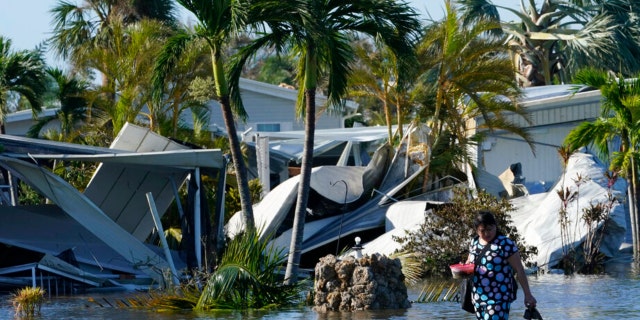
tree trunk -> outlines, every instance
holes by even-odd
[[[232,160],[234,164],[237,182],[239,191],[243,221],[247,231],[255,231],[255,225],[250,195],[246,165],[243,158],[232,112],[228,95],[219,98],[219,101],[227,132],[230,145]]]
[[[255,232],[255,224],[250,194],[246,167],[241,150],[229,97],[229,87],[224,70],[224,61],[219,51],[215,45],[211,51],[213,73],[216,89],[216,93],[219,98],[218,100],[227,132],[231,151],[232,161],[234,165],[235,172],[240,198],[243,222],[245,226],[245,231]]]
[[[637,170],[635,167],[635,161],[631,157],[631,166],[630,173],[628,176],[628,200],[630,220],[632,237],[632,244],[634,261],[637,263],[639,261],[640,253],[640,238],[638,220],[638,189],[636,181]]]
[[[299,264],[300,264],[306,214],[310,184],[311,173],[313,157],[315,122],[315,88],[305,90],[305,102],[306,106],[305,117],[305,138],[304,142],[301,169],[292,233],[287,266],[285,276],[285,284],[292,284],[297,282]]]
[[[385,83],[384,91],[383,108],[385,114],[385,118],[387,126],[388,134],[388,144],[393,147],[393,138],[392,125],[392,121],[390,109],[388,103],[388,92],[389,88]]]

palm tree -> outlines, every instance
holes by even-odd
[[[59,0],[56,6],[50,11],[54,17],[54,28],[53,35],[50,40],[53,49],[63,58],[71,58],[73,63],[82,65],[84,50],[88,47],[103,47],[108,46],[110,40],[108,31],[114,22],[121,22],[126,25],[135,23],[147,18],[161,21],[171,25],[175,25],[176,17],[174,3],[169,0],[137,0],[133,1],[117,0],[86,0],[80,5],[63,0]]]
[[[45,70],[45,63],[43,57],[42,49],[26,50],[16,52],[12,51],[10,39],[0,36],[0,134],[4,134],[5,130],[4,119],[8,113],[17,110],[20,102],[23,98],[27,101],[29,106],[34,114],[41,111],[43,98],[47,88],[47,80]]]
[[[615,78],[610,76],[608,72],[590,68],[581,70],[576,76],[576,83],[585,84],[600,90],[603,98],[601,113],[601,117],[592,122],[584,122],[570,132],[565,139],[565,144],[573,151],[581,147],[593,145],[601,159],[610,159],[610,171],[619,172],[628,180],[628,201],[630,218],[632,229],[632,241],[635,261],[639,261],[640,255],[640,236],[638,208],[638,161],[640,142],[640,95],[640,82],[637,78],[631,79]],[[619,145],[618,150],[610,150],[614,145]]]
[[[147,102],[149,111],[144,113],[148,120],[150,128],[161,135],[175,138],[185,141],[190,141],[193,137],[186,136],[181,134],[186,127],[181,121],[186,112],[192,115],[194,127],[190,129],[196,129],[196,124],[200,124],[200,129],[208,130],[210,111],[206,104],[217,97],[211,90],[213,82],[209,66],[211,62],[207,43],[203,41],[195,41],[188,46],[174,66],[166,82],[171,85],[165,86],[163,99],[159,100],[153,99]]]
[[[419,33],[420,23],[417,19],[417,14],[407,3],[388,0],[375,0],[335,1],[319,0],[269,1],[256,1],[254,8],[255,15],[268,24],[269,33],[255,40],[241,51],[243,62],[260,48],[271,45],[279,49],[288,47],[294,55],[298,57],[297,77],[299,92],[297,106],[298,116],[304,116],[305,126],[305,135],[298,192],[294,216],[293,229],[285,279],[286,283],[295,283],[297,279],[310,184],[313,153],[316,109],[316,91],[321,80],[326,76],[328,102],[329,106],[340,107],[347,92],[347,80],[351,72],[350,65],[355,56],[349,35],[355,34],[369,36],[381,41],[392,49],[396,56],[413,55],[413,40]]]
[[[581,67],[590,66],[611,70],[617,73],[632,74],[640,70],[640,63],[636,58],[640,52],[640,28],[637,20],[638,9],[634,0],[596,1],[560,0],[528,1],[528,8],[523,1],[521,10],[493,5],[489,0],[461,0],[460,2],[465,11],[465,21],[473,20],[483,16],[499,21],[498,7],[515,15],[520,21],[502,23],[502,30],[510,35],[509,43],[518,72],[519,81],[524,86],[538,86],[556,82],[569,83],[573,72]]]
[[[107,80],[97,89],[101,94],[101,102],[100,107],[108,118],[108,127],[112,132],[112,136],[116,136],[124,124],[128,122],[136,122],[140,116],[146,116],[149,121],[149,126],[155,129],[154,115],[158,104],[151,104],[152,90],[152,75],[156,56],[162,48],[164,40],[171,31],[163,24],[155,20],[144,19],[135,24],[128,25],[121,21],[113,21],[108,31],[110,39],[111,48],[95,47],[86,48],[83,59],[85,63],[104,76]],[[144,113],[146,107],[149,113]]]
[[[41,118],[29,129],[27,136],[38,138],[40,136],[41,130],[54,120],[60,121],[60,141],[73,141],[77,138],[79,126],[85,124],[90,117],[91,108],[89,107],[88,94],[90,86],[88,82],[77,78],[68,76],[60,68],[47,68],[46,72],[51,77],[52,81],[53,103],[60,105],[55,115]]]
[[[382,105],[385,121],[388,131],[388,143],[392,145],[394,134],[391,129],[394,122],[391,107],[395,105],[395,122],[398,126],[398,136],[403,137],[402,127],[406,116],[409,112],[411,101],[409,84],[413,85],[412,81],[401,81],[401,77],[408,79],[415,73],[410,70],[400,70],[402,64],[397,62],[397,58],[389,48],[377,43],[372,44],[362,41],[354,43],[354,51],[358,60],[352,66],[353,71],[349,79],[349,92],[351,96],[364,98],[369,97],[377,99]]]
[[[432,156],[427,173],[431,170],[430,180],[436,179],[433,173],[450,172],[453,164],[469,162],[467,147],[481,140],[487,130],[491,131],[499,129],[514,133],[522,137],[532,145],[529,134],[510,120],[511,115],[521,116],[527,121],[526,112],[515,103],[520,94],[520,90],[513,76],[514,71],[502,37],[491,36],[491,32],[500,26],[496,22],[482,19],[472,24],[465,24],[459,17],[458,12],[451,2],[446,1],[446,14],[443,20],[428,26],[417,50],[422,73],[413,92],[416,101],[422,105],[419,117],[428,122],[431,130],[429,141]]]
[[[206,42],[210,51],[216,97],[220,105],[231,148],[231,154],[240,194],[243,221],[249,230],[255,229],[253,211],[251,204],[246,165],[243,159],[236,128],[234,114],[242,120],[247,116],[239,98],[232,106],[230,97],[231,93],[228,77],[225,73],[225,57],[223,53],[226,44],[246,26],[247,8],[243,2],[238,0],[216,0],[212,1],[198,0],[178,0],[179,4],[194,14],[199,23],[192,34],[184,30],[180,30],[168,40],[159,56],[154,69],[153,81],[156,100],[161,98],[167,77],[172,72],[172,66],[176,65],[189,44],[199,39]]]

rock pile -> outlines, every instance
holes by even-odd
[[[314,309],[318,311],[346,311],[384,309],[402,309],[410,307],[401,264],[398,259],[391,259],[383,255],[375,254],[358,259],[351,257],[344,260],[338,260],[334,255],[329,255],[320,259],[315,268],[314,299]]]

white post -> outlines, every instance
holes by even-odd
[[[201,188],[200,169],[196,167],[194,171],[195,180],[197,188],[195,195],[194,204],[194,225],[195,241],[194,246],[197,264],[199,269],[202,267],[202,245],[201,238],[202,240],[201,221]]]
[[[350,154],[352,149],[353,143],[352,141],[348,141],[345,146],[337,163],[336,166],[347,166],[349,157]]]
[[[266,195],[270,190],[270,173],[269,166],[270,168],[269,155],[269,136],[260,136],[256,133],[256,153],[258,172],[259,179],[261,183],[262,187],[262,196]]]
[[[37,284],[36,279],[36,267],[32,267],[31,269],[32,273],[32,287],[35,288],[36,288]]]
[[[174,285],[179,285],[179,281],[177,273],[171,254],[164,232],[158,212],[151,192],[147,192],[146,195],[154,223],[158,232],[165,255],[166,258],[171,270]]]

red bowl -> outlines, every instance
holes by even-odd
[[[459,263],[458,264],[454,264],[449,266],[454,277],[454,278],[471,275],[475,272],[474,271],[475,265],[472,263],[465,264]]]

